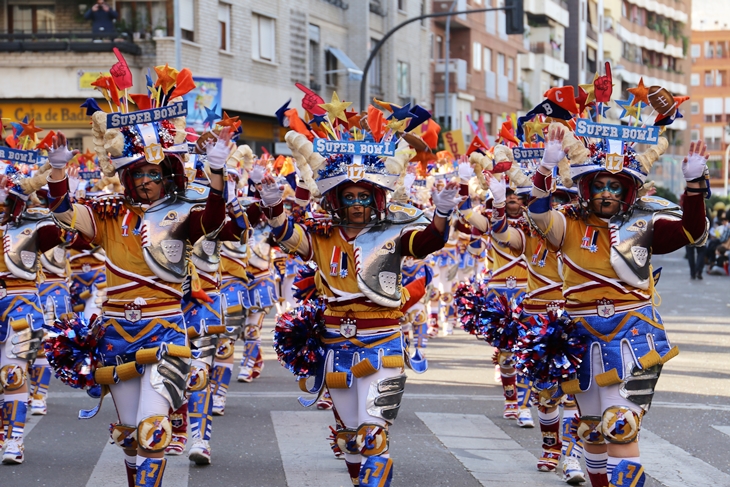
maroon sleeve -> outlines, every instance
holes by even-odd
[[[38,228],[37,238],[38,238],[40,252],[43,253],[63,243],[61,239],[61,230],[55,225],[43,225]]]
[[[211,191],[208,196],[206,205],[204,210],[191,212],[189,221],[190,241],[194,243],[204,235],[219,228],[225,219],[226,213],[225,202],[221,194]]]
[[[258,204],[250,204],[246,210],[246,212],[250,225],[253,227],[257,226],[261,221],[262,213],[260,208]]]
[[[683,215],[681,221],[672,221],[661,219],[654,222],[654,235],[652,245],[652,252],[655,254],[668,254],[693,242],[688,238],[687,233],[691,235],[693,241],[699,239],[705,231],[705,208],[704,197],[700,194],[693,195],[685,194],[683,208]]]
[[[401,255],[413,257],[420,259],[424,258],[428,255],[443,248],[448,239],[449,231],[448,225],[446,230],[443,234],[438,231],[432,221],[424,230],[412,230],[407,232],[401,236]]]

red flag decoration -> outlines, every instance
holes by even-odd
[[[289,128],[294,130],[306,136],[310,141],[314,139],[311,132],[303,120],[299,116],[296,108],[292,108],[283,112],[289,123]]]
[[[499,132],[499,137],[506,141],[512,142],[516,145],[519,145],[519,140],[515,136],[512,128],[512,124],[511,120],[508,120],[503,123]]]
[[[437,122],[431,119],[426,122],[426,126],[422,128],[421,137],[432,150],[436,148],[438,144],[438,136],[440,132],[441,128]]]
[[[148,95],[142,94],[129,94],[129,96],[139,110],[144,110],[152,108],[151,101]]]
[[[50,130],[46,136],[38,143],[37,147],[40,149],[48,150],[51,148],[52,144],[52,138],[57,134],[52,130]]]
[[[473,139],[470,144],[466,152],[467,156],[476,151],[484,153],[488,150],[488,146],[482,142],[478,135],[474,135]]]
[[[176,85],[174,90],[170,96],[170,99],[173,99],[178,96],[183,96],[191,91],[196,88],[193,78],[192,73],[188,68],[183,68],[178,74],[176,80]]]
[[[376,141],[379,142],[384,134],[384,118],[383,114],[380,110],[373,106],[369,104],[367,112],[367,119],[368,125],[373,136]]]
[[[545,92],[544,96],[557,105],[571,113],[575,114],[579,113],[574,94],[574,90],[572,86],[565,86],[563,87],[554,87]]]
[[[610,63],[605,62],[606,76],[599,76],[594,82],[594,93],[597,102],[602,103],[610,102],[613,87]]]
[[[118,60],[118,62],[114,64],[110,70],[110,73],[117,87],[121,90],[131,88],[133,84],[132,75],[126,61],[116,46],[113,51]]]
[[[306,94],[302,100],[302,106],[305,110],[313,115],[323,115],[327,113],[325,109],[321,108],[319,105],[325,103],[325,100],[316,93],[304,85],[300,83],[295,83],[296,87]]]

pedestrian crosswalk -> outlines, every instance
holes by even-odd
[[[412,415],[418,419],[407,427],[420,436],[428,435],[443,447],[438,454],[452,456],[473,479],[475,486],[494,487],[507,485],[558,486],[565,485],[558,475],[536,471],[536,445],[526,449],[524,441],[515,440],[513,422],[491,419],[483,414],[461,414],[449,407],[450,412],[415,411]],[[327,440],[333,419],[332,412],[295,409],[294,404],[295,391],[250,392],[232,391],[230,402],[283,401],[284,408],[267,412],[267,417],[259,416],[259,421],[269,421],[275,437],[275,444],[288,487],[349,486],[350,481],[343,461],[335,459]],[[730,475],[715,467],[644,427],[641,433],[641,456],[647,472],[660,486],[671,487],[730,486]],[[104,442],[100,454],[89,468],[86,486],[126,487],[121,450],[104,439],[101,430],[92,441]],[[200,476],[193,476],[197,468],[184,456],[168,457],[164,486],[198,487]],[[53,406],[47,416],[30,416],[26,426],[29,447],[25,454],[41,463],[34,438],[41,434],[37,428],[53,421]],[[406,478],[408,452],[394,449],[392,453],[398,474]],[[80,403],[83,394],[75,392],[51,392],[51,407],[54,397],[78,398]],[[432,400],[447,399],[436,394],[412,394],[411,399]],[[730,448],[730,426],[714,425],[714,429],[724,434]],[[216,469],[229,467],[215,462],[206,470],[214,481]],[[497,396],[469,396],[476,400],[492,402]],[[11,486],[14,475],[30,465],[24,465],[10,474]],[[241,418],[240,427],[243,435],[246,427],[246,418]],[[408,434],[401,428],[396,428],[393,435]],[[257,485],[280,487],[279,482]],[[219,452],[226,446],[216,445]],[[241,485],[252,485],[242,480]],[[671,407],[668,403],[658,407]]]

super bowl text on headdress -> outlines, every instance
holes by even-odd
[[[616,139],[649,144],[657,144],[660,130],[658,126],[633,127],[610,124],[595,123],[584,119],[578,119],[576,122],[575,134],[581,136]]]
[[[179,117],[183,117],[187,115],[187,101],[180,101],[166,106],[133,112],[125,113],[111,113],[107,115],[107,127],[112,128],[117,128],[137,124],[154,122]]]
[[[346,140],[340,141],[321,138],[314,138],[314,150],[318,153],[325,156],[335,154],[358,155],[364,156],[368,155],[373,156],[391,156],[395,155],[395,141],[378,143],[374,141],[360,140]]]
[[[37,152],[35,151],[24,150],[8,148],[9,147],[0,147],[0,160],[6,160],[17,163],[33,164],[37,164]]]
[[[517,147],[513,149],[513,155],[516,162],[520,163],[528,161],[539,161],[543,156],[544,152],[544,148],[531,148]]]

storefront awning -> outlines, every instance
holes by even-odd
[[[347,72],[349,79],[357,81],[361,81],[362,79],[363,72],[344,52],[337,48],[332,47],[328,47],[328,51],[337,58],[339,62],[345,66],[344,70],[329,71],[326,73],[339,72]]]

